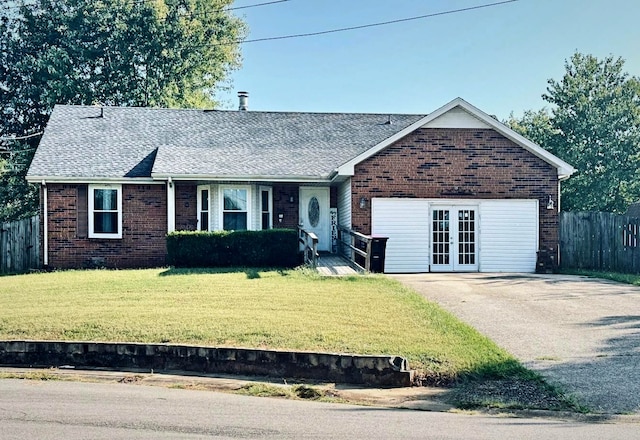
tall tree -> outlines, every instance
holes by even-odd
[[[55,103],[69,104],[214,108],[213,92],[240,63],[239,43],[246,33],[246,25],[228,10],[231,0],[19,0],[19,7],[0,9],[0,28],[0,140],[8,136],[41,132]],[[0,193],[0,219],[29,215],[36,207],[33,193],[25,192],[24,175],[31,156],[23,154],[12,168],[13,175],[0,174],[0,186],[6,187]],[[9,148],[24,153],[33,150],[39,139],[35,137],[26,142],[10,142]],[[14,203],[21,198],[27,203]]]
[[[616,212],[623,212],[630,203],[640,199],[640,80],[624,72],[624,59],[610,57],[600,60],[593,56],[576,53],[565,64],[566,72],[560,81],[548,80],[547,93],[543,94],[543,99],[552,104],[550,112],[545,109],[538,112],[527,112],[519,121],[512,117],[508,123],[514,128],[538,143],[575,167],[578,172],[562,185],[562,209],[567,210],[596,210]]]

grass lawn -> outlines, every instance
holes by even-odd
[[[0,339],[78,340],[173,343],[373,354],[391,354],[405,356],[413,369],[423,370],[428,376],[446,380],[468,377],[526,377],[531,374],[507,353],[492,342],[435,305],[427,302],[415,292],[384,276],[323,277],[305,270],[217,270],[148,269],[144,270],[121,270],[67,271],[0,277]]]
[[[630,274],[614,272],[595,271],[582,269],[562,269],[560,273],[586,276],[590,277],[607,279],[619,282],[640,286],[640,274]]]

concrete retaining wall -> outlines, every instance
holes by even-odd
[[[200,347],[194,346],[157,344],[43,341],[0,341],[0,365],[11,366],[56,367],[68,365],[78,368],[87,367],[148,369],[156,372],[169,371],[179,371],[203,373],[219,373],[269,376],[274,377],[308,379],[340,383],[361,384],[384,387],[401,387],[410,385],[413,378],[405,358],[394,356],[373,356],[231,348]]]

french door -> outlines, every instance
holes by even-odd
[[[431,241],[431,263],[430,270],[434,272],[471,271],[478,271],[478,237],[477,228],[478,222],[477,207],[471,206],[434,206],[431,210],[431,223],[430,227]]]

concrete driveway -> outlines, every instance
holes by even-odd
[[[471,325],[519,358],[526,366],[536,371],[595,412],[640,414],[640,288],[623,284],[577,276],[518,274],[432,274],[391,275],[392,277],[411,287]]]

